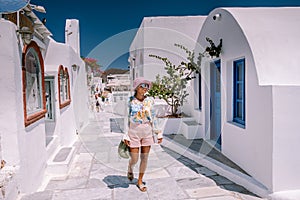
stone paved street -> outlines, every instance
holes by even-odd
[[[126,172],[128,160],[119,158],[117,152],[117,147],[123,134],[113,122],[120,117],[108,112],[95,113],[95,116],[79,135],[78,142],[76,143],[77,151],[68,173],[62,176],[54,176],[50,174],[45,178],[45,184],[41,186],[40,191],[32,194],[20,197],[21,200],[64,200],[68,199],[73,200],[132,199],[158,199],[162,200],[181,199],[227,200],[253,200],[260,199],[241,186],[235,184],[229,180],[183,156],[180,155],[165,147],[154,145],[151,150],[147,170],[144,179],[148,188],[147,192],[140,192],[136,186],[137,178],[130,182],[126,176]],[[137,176],[138,168],[136,165],[135,170],[135,176]]]

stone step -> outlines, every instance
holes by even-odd
[[[194,120],[190,121],[183,121],[182,126],[182,133],[186,139],[199,139],[204,137],[204,136],[201,132],[201,124],[197,122]]]
[[[53,157],[57,150],[59,146],[59,144],[58,137],[56,136],[51,136],[51,140],[50,138],[46,138],[49,140],[46,148],[47,154],[47,160],[48,160],[52,157]]]
[[[77,148],[73,146],[74,147],[63,147],[59,148],[56,152],[47,163],[47,165],[46,172],[49,174],[62,175],[67,174],[70,168],[70,166],[73,160],[76,153],[76,150]]]

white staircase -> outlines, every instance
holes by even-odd
[[[67,174],[70,168],[70,166],[73,160],[76,153],[76,146],[66,147],[65,147],[61,146],[63,147],[58,148],[54,154],[48,159],[46,172],[49,174],[56,175],[62,175]]]

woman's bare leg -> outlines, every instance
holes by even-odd
[[[140,157],[141,159],[139,171],[139,175],[137,184],[140,185],[143,183],[143,177],[147,167],[148,158],[151,147],[152,146],[142,146],[141,149],[141,153]]]
[[[128,171],[129,173],[133,173],[133,169],[135,164],[138,162],[139,148],[130,148],[130,157],[128,167]]]

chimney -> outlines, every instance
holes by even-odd
[[[80,44],[79,27],[79,20],[73,19],[68,19],[66,20],[65,33],[65,43],[73,48],[77,54],[78,53],[80,56]]]

